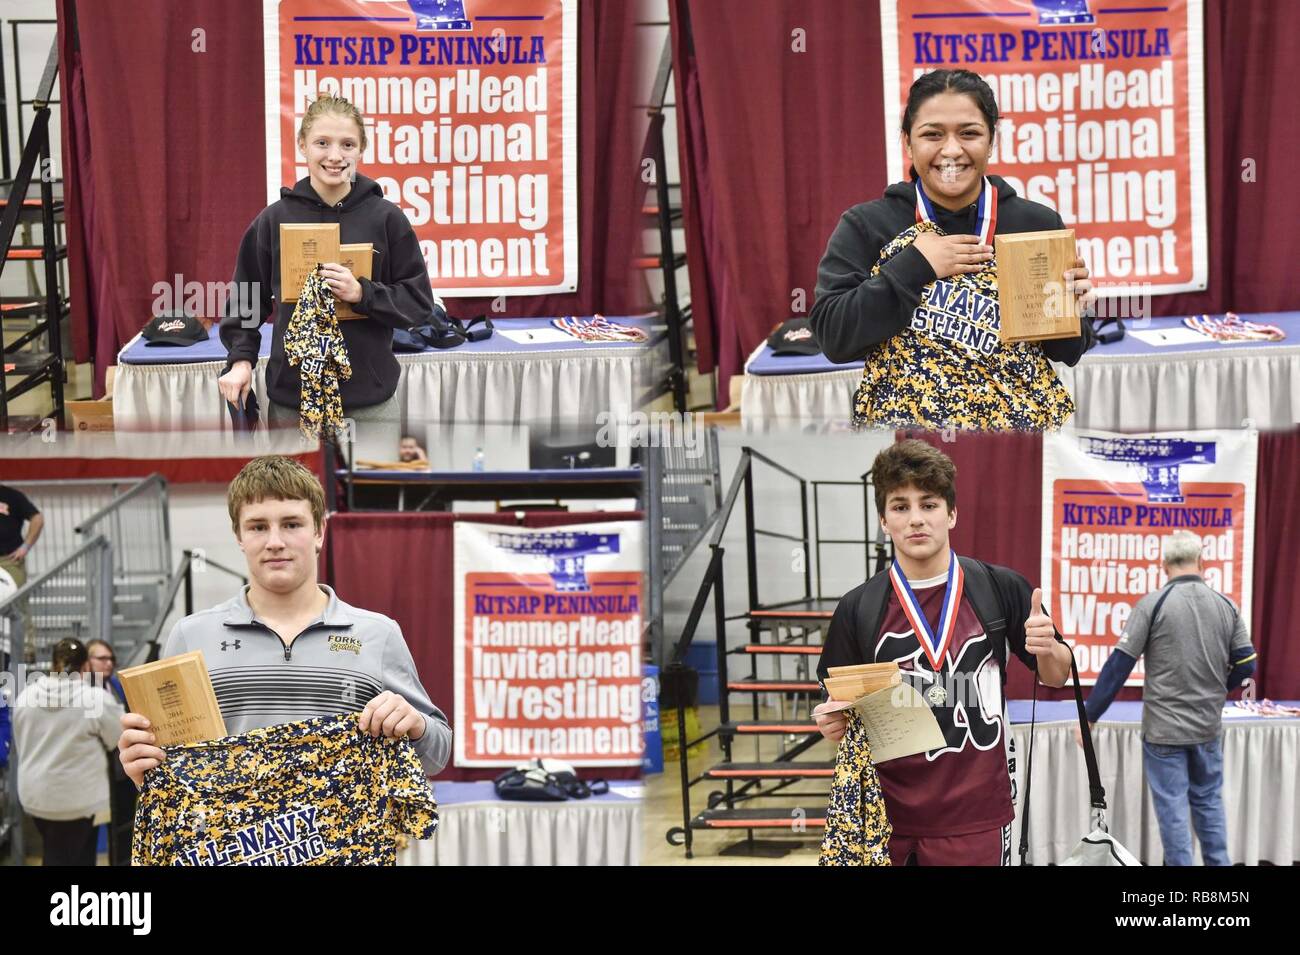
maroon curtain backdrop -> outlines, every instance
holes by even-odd
[[[1042,438],[1036,434],[998,434],[960,435],[954,442],[942,442],[935,435],[916,434],[950,456],[957,468],[958,518],[951,540],[954,551],[1012,568],[1037,586],[1041,573]],[[1250,632],[1260,658],[1255,676],[1260,697],[1300,700],[1300,642],[1295,641],[1295,621],[1300,613],[1300,594],[1296,587],[1297,542],[1300,538],[1300,499],[1295,492],[1295,475],[1300,472],[1300,430],[1296,431],[1260,435],[1256,496],[1254,564]],[[1006,688],[1010,698],[1029,698],[1033,691],[1032,677],[1023,666],[1011,665]],[[1072,699],[1072,691],[1039,687],[1039,699]],[[1141,699],[1141,690],[1134,688],[1121,690],[1118,699]]]
[[[885,184],[885,155],[880,133],[883,90],[878,60],[880,30],[877,3],[858,0],[797,4],[772,0],[672,0],[679,138],[693,310],[701,371],[719,370],[718,394],[725,405],[729,377],[740,372],[747,356],[775,325],[793,314],[802,289],[803,311],[811,310],[817,265],[838,216],[852,204],[879,194]],[[804,30],[807,52],[793,52],[794,30]]]
[[[265,203],[262,4],[245,0],[136,0],[128,17],[114,4],[59,0],[65,172],[74,324],[79,360],[94,349],[96,396],[102,396],[104,371],[119,350],[149,319],[154,284],[180,273],[187,280],[229,282],[240,238]],[[510,298],[505,315],[621,314],[636,306],[629,266],[639,227],[637,175],[640,150],[632,108],[637,66],[631,55],[636,16],[634,0],[606,0],[579,5],[579,285],[576,294]],[[487,299],[449,300],[452,314],[472,315],[489,310]],[[205,53],[192,51],[196,29],[204,30]]]
[[[1297,638],[1297,622],[1300,618],[1300,590],[1297,586],[1297,558],[1300,553],[1300,496],[1296,491],[1296,481],[1300,471],[1300,432],[1261,434],[1257,479],[1260,492],[1257,497],[1255,552],[1253,583],[1252,637],[1260,656],[1257,673],[1260,695],[1276,699],[1300,700],[1300,642]]]
[[[93,176],[88,164],[76,165],[68,162],[69,157],[87,154],[89,133],[86,122],[84,76],[74,28],[66,8],[70,0],[57,0],[60,98],[64,107],[59,111],[62,139],[61,174],[64,180],[64,197],[69,276],[68,294],[71,311],[70,331],[73,351],[72,360],[81,363],[93,360],[95,344],[95,327],[86,318],[93,313],[89,303],[94,299],[86,254],[87,236],[93,235],[95,224],[86,210],[93,209]],[[100,386],[96,385],[95,395],[100,397]]]
[[[135,477],[143,478],[157,473],[171,485],[215,483],[228,485],[253,456],[251,452],[246,457],[190,458],[175,457],[159,459],[137,458],[70,458],[39,456],[25,458],[11,457],[0,461],[0,480],[9,482],[30,481],[98,480]],[[323,474],[318,452],[290,456],[310,469],[319,477]]]
[[[65,120],[75,133],[64,145],[68,231],[81,241],[68,251],[71,283],[86,288],[85,311],[72,313],[94,344],[95,395],[102,396],[104,371],[120,349],[150,318],[154,284],[179,273],[188,280],[229,282],[240,237],[265,202],[265,163],[263,155],[261,5],[233,0],[201,0],[180,4],[158,0],[138,0],[127,17],[115,5],[61,0],[57,14],[67,68],[60,71]],[[194,52],[193,32],[202,29],[205,52]]]
[[[887,184],[883,103],[878,0],[823,0],[815,4],[793,4],[780,0],[672,0],[679,129],[691,287],[701,371],[719,370],[719,396],[729,394],[727,381],[776,323],[791,316],[794,289],[806,290],[805,311],[811,308],[818,261],[840,214],[852,204],[880,197]],[[1300,4],[1284,0],[1205,0],[1205,80],[1209,286],[1207,292],[1154,298],[1156,315],[1288,310],[1300,307],[1300,283],[1289,264],[1287,242],[1266,242],[1263,237],[1300,219],[1300,193],[1289,186],[1284,170],[1300,148],[1300,132],[1289,95],[1296,63],[1300,61]],[[1255,159],[1258,180],[1242,182],[1242,162]],[[795,29],[804,30],[806,52],[793,52]]]
[[[400,625],[423,682],[432,699],[454,722],[454,524],[459,520],[517,526],[514,514],[388,513],[349,513],[334,515],[329,521],[322,558],[322,577],[345,601],[394,618]],[[527,515],[521,526],[536,527],[641,519],[641,513],[539,513]],[[494,778],[502,770],[491,768],[456,768],[449,764],[438,779],[457,781]],[[582,776],[597,775],[611,779],[639,778],[641,771],[639,766],[582,770]]]

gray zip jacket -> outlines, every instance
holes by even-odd
[[[380,614],[356,608],[338,599],[330,587],[319,585],[330,599],[322,616],[308,626],[287,645],[268,626],[255,617],[244,589],[235,597],[211,609],[183,618],[174,626],[161,654],[162,658],[196,650],[202,651],[227,731],[233,736],[267,726],[362,710],[369,700],[386,690],[402,696],[426,717],[426,733],[412,743],[427,774],[433,776],[443,769],[451,755],[452,731],[445,716],[431,701],[418,676],[414,661],[396,622]]]

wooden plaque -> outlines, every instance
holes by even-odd
[[[159,746],[207,741],[223,737],[227,734],[211,681],[201,651],[194,651],[140,666],[121,670],[118,674],[130,712],[143,714],[150,722]]]
[[[338,263],[340,259],[339,223],[281,223],[280,228],[280,289],[282,302],[296,304],[307,276],[317,263]]]
[[[1027,341],[1077,337],[1080,333],[1080,320],[1075,297],[1065,287],[1064,272],[1075,265],[1077,254],[1073,229],[995,235],[1001,341],[1006,342]]]
[[[357,279],[373,277],[373,243],[341,244],[338,262],[350,270]],[[350,304],[336,298],[336,315],[339,320],[355,320],[367,317],[354,311]]]
[[[827,679],[823,682],[832,701],[853,702],[878,690],[901,684],[901,672],[896,662],[883,663],[829,668]]]

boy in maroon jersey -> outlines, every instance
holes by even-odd
[[[1003,672],[1010,650],[1048,686],[1063,686],[1070,674],[1072,654],[1041,607],[1041,592],[1014,571],[952,554],[948,535],[956,522],[955,467],[946,455],[920,440],[902,440],[879,454],[871,471],[878,513],[896,551],[893,567],[846,594],[837,605],[817,671],[823,681],[830,667],[894,661],[934,712],[946,740],[943,748],[880,763],[877,768],[893,833],[889,849],[894,865],[997,865],[1010,863],[1010,825],[1014,817],[1007,748],[1008,731],[1003,702]],[[836,742],[845,733],[845,713],[814,713],[824,737]]]

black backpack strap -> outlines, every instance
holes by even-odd
[[[1006,686],[1009,652],[1008,623],[1010,612],[1002,603],[1002,590],[996,585],[991,567],[979,559],[959,556],[965,577],[965,593],[984,627],[1000,669],[1002,686]],[[1038,681],[1035,674],[1031,715],[1031,729],[1023,798],[1021,802],[1021,827],[1019,853],[1021,866],[1027,864],[1029,830],[1028,821],[1033,748],[1033,726],[1036,719],[1036,708]],[[1010,746],[1011,727],[1008,715],[1004,729]]]
[[[964,595],[970,599],[973,608],[988,636],[996,659],[1002,672],[1002,680],[1005,685],[1008,652],[1007,633],[1007,614],[1001,603],[999,592],[994,583],[992,572],[988,565],[978,559],[958,556],[965,575]],[[867,632],[872,641],[878,636],[884,621],[892,585],[887,570],[873,576],[868,582],[862,597],[863,605],[867,613],[875,615],[872,624]]]
[[[1000,669],[1002,682],[1005,687],[1008,657],[1007,612],[1000,600],[999,591],[995,586],[991,569],[983,561],[973,558],[958,556],[965,576],[964,594],[968,597],[988,637]]]
[[[874,649],[872,645],[879,635],[885,619],[889,597],[892,587],[887,569],[868,579],[861,601],[866,613],[873,615],[871,627],[866,632],[867,645],[865,657],[868,661],[874,661]]]
[[[481,341],[490,338],[494,331],[494,322],[485,313],[465,321],[456,320],[462,331],[470,341]]]
[[[1089,786],[1090,807],[1103,819],[1107,805],[1091,735],[1091,728],[1088,722],[1076,664],[1072,654],[1071,667],[1072,686],[1081,734]],[[1034,731],[1036,724],[1036,701],[1039,681],[1036,676],[1034,683],[1034,700],[1031,710],[1030,741],[1025,780],[1025,791],[1021,821],[1021,836],[1019,850],[1021,865],[1027,865],[1030,796],[1034,741]],[[1104,821],[1099,824],[1105,830]]]
[[[1026,765],[1024,791],[1020,809],[1021,827],[1018,851],[1021,866],[1029,865],[1028,859],[1029,839],[1029,813],[1032,777],[1032,762],[1034,742],[1034,730],[1036,723],[1036,707],[1038,687],[1038,681],[1036,673],[1033,682],[1033,694],[1031,706],[1031,723],[1029,744]],[[1011,729],[1008,714],[1006,730],[1009,736]]]

